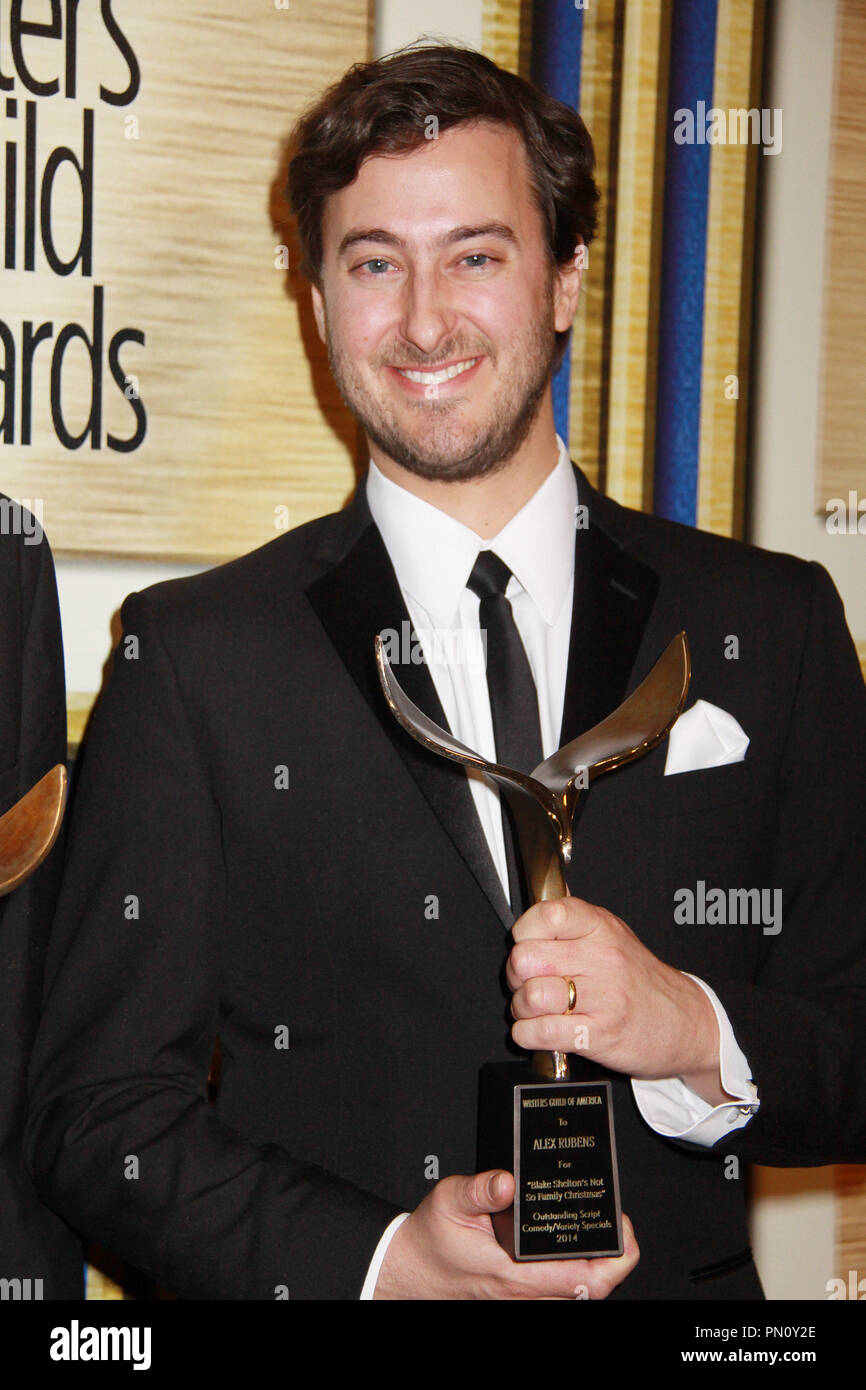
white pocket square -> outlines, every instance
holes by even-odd
[[[737,720],[730,714],[719,707],[699,699],[692,707],[681,715],[670,732],[665,770],[665,776],[705,768],[731,764],[743,760],[750,741]]]

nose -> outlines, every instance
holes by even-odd
[[[414,271],[407,281],[406,294],[401,324],[401,332],[404,339],[426,355],[434,353],[439,343],[452,334],[456,320],[456,313],[448,301],[448,289],[436,271],[432,269],[428,271]]]

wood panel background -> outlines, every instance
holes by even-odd
[[[835,1178],[836,1196],[836,1266],[833,1272],[834,1277],[843,1279],[850,1289],[849,1273],[853,1270],[857,1272],[857,1280],[866,1279],[866,1169],[861,1165],[849,1165],[836,1168]],[[860,1299],[866,1297],[865,1292],[858,1295]]]
[[[847,1281],[850,1269],[858,1272],[858,1278],[866,1278],[866,1166],[860,1165],[838,1166],[835,1171],[836,1206],[836,1268],[833,1275]],[[866,681],[866,641],[859,641],[856,645],[862,673]]]
[[[300,111],[327,84],[373,51],[369,0],[332,0],[330,4],[237,6],[234,0],[114,1],[113,12],[141,67],[141,91],[128,107],[99,101],[99,82],[123,90],[128,71],[94,4],[77,12],[78,93],[37,98],[39,177],[51,149],[65,143],[81,157],[83,109],[94,108],[94,278],[58,277],[39,255],[35,272],[2,270],[2,316],[20,342],[22,321],[82,324],[90,332],[94,283],[104,286],[107,335],[127,325],[144,331],[147,342],[124,346],[123,369],[136,374],[149,425],[143,443],[131,453],[88,447],[68,451],[55,436],[48,407],[51,342],[38,346],[34,359],[34,431],[31,445],[3,442],[2,487],[17,498],[42,498],[44,523],[56,552],[215,560],[237,555],[310,518],[341,506],[354,484],[357,430],[333,385],[304,294],[299,311],[296,276],[280,267],[277,247],[285,240],[281,143]],[[71,432],[82,430],[90,407],[90,374],[83,344],[71,344],[64,364],[62,399]],[[68,167],[55,184],[54,224],[59,244],[71,255],[77,243],[81,216],[78,186]],[[132,410],[104,369],[105,428],[127,438],[132,432]],[[27,49],[36,76],[45,79],[56,70],[64,45],[31,37]],[[16,81],[20,117],[4,122],[4,135],[23,145],[25,87]]]
[[[756,183],[759,148],[756,144],[735,143],[713,146],[711,153],[707,235],[697,517],[698,528],[729,536],[742,536],[749,393],[749,355],[751,346],[752,282]],[[718,0],[713,105],[726,111],[759,108],[764,29],[764,0]]]
[[[825,255],[824,311],[821,394],[815,510],[825,516],[827,500],[834,497],[847,501],[850,489],[866,498],[866,257],[862,251],[866,240],[866,6],[862,0],[837,0],[836,65],[831,133],[831,164],[827,203],[827,245]]]
[[[667,57],[671,7],[665,0],[645,0],[640,4],[626,3],[621,56],[619,130],[616,173],[616,208],[612,250],[611,309],[612,317],[605,491],[623,505],[651,510],[655,431],[658,295],[661,248],[660,228],[664,194],[664,131],[667,97]]]
[[[529,42],[529,7],[521,0],[482,0],[482,50],[489,58],[505,69],[528,79],[530,51]]]
[[[616,169],[621,88],[621,46],[624,0],[600,0],[583,12],[580,112],[592,137],[596,159],[596,181],[601,192],[596,239],[590,245],[581,284],[581,295],[572,333],[569,440],[570,455],[594,485],[604,489],[607,448],[611,341],[611,305],[613,248],[616,226]]]
[[[841,498],[847,503],[850,490],[866,498],[866,258],[862,250],[866,241],[866,7],[861,0],[837,0],[836,64],[831,132],[830,178],[827,191],[822,370],[815,508],[824,517],[829,498]],[[836,1276],[847,1281],[850,1270],[866,1278],[866,1167],[847,1166],[836,1168]],[[866,642],[856,644],[866,678]]]

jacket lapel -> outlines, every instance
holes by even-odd
[[[425,749],[399,726],[387,706],[379,681],[374,652],[374,636],[389,629],[410,652],[415,644],[415,635],[389,555],[366,502],[363,480],[351,506],[337,517],[319,557],[330,567],[307,588],[307,597],[347,669],[434,812],[491,903],[504,927],[509,929],[515,920],[489,851],[464,769]],[[422,660],[401,662],[396,673],[407,694],[428,716],[447,729],[448,725],[428,668]]]
[[[575,466],[579,500],[589,508],[589,527],[576,530],[574,588],[571,631],[560,741],[560,747],[593,727],[619,706],[627,694],[641,643],[661,579],[655,570],[629,553],[617,535],[617,505],[593,489]],[[590,793],[584,793],[579,799],[574,823],[576,827]]]
[[[646,625],[659,587],[659,574],[629,553],[615,536],[616,518],[614,504],[591,488],[584,476],[575,468],[580,499],[589,508],[589,528],[576,530],[575,555],[575,578],[571,631],[560,746],[594,726],[614,710],[624,699]]]

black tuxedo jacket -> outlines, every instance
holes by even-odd
[[[351,505],[206,574],[158,585],[124,603],[124,637],[84,755],[35,1057],[27,1155],[39,1190],[69,1221],[185,1298],[355,1298],[388,1219],[422,1199],[436,1176],[474,1171],[478,1064],[511,1056],[503,969],[512,921],[461,768],[426,752],[395,724],[376,682],[373,635],[409,620],[362,485]],[[865,1159],[866,934],[862,890],[865,693],[838,597],[823,569],[622,509],[577,478],[591,526],[577,532],[574,614],[562,741],[593,725],[642,679],[673,634],[686,629],[694,660],[691,693],[734,713],[752,740],[743,763],[664,778],[665,746],[593,785],[579,812],[569,889],[618,913],[662,960],[703,977],[720,994],[760,1090],[760,1113],[711,1151],[661,1138],[639,1118],[627,1077],[613,1076],[623,1204],[634,1223],[643,1258],[616,1298],[761,1297],[745,1231],[744,1172],[726,1156],[784,1165]],[[755,925],[676,925],[674,893],[701,880],[709,886],[782,888],[784,921],[775,937]],[[426,666],[409,664],[397,672],[417,704],[445,722]],[[217,1033],[223,1054],[219,1097],[208,1104],[205,1079]]]
[[[27,1064],[38,1021],[47,943],[58,887],[62,852],[57,844],[41,867],[18,889],[0,900],[0,1279],[42,1280],[42,1298],[83,1298],[83,1257],[79,1240],[39,1199],[24,1165],[21,1148],[26,1111]],[[8,810],[53,766],[66,760],[66,720],[64,671],[56,585],[50,548],[43,534],[40,541],[3,508],[10,524],[0,527],[0,816]]]

